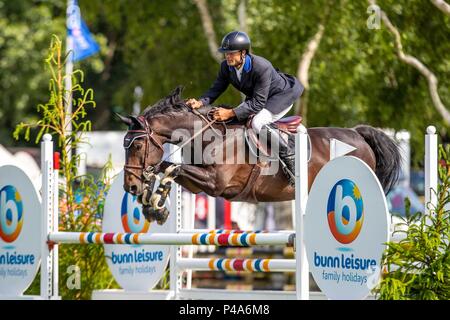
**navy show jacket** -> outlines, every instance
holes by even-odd
[[[209,90],[199,98],[206,105],[213,103],[227,88],[230,83],[238,90],[246,95],[246,100],[233,110],[238,120],[245,120],[250,115],[258,112],[265,107],[274,114],[279,113],[295,102],[303,92],[304,88],[299,81],[295,77],[275,69],[267,59],[253,54],[248,54],[244,63],[241,81],[238,80],[235,68],[228,65],[225,59],[221,64],[217,78]]]

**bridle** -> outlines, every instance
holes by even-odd
[[[124,171],[134,176],[142,182],[146,182],[151,181],[152,176],[155,168],[159,163],[156,165],[148,165],[147,160],[149,153],[150,146],[150,142],[164,152],[164,149],[160,142],[154,137],[154,131],[150,127],[147,121],[144,116],[139,116],[138,118],[144,125],[144,129],[138,130],[128,130],[124,138],[124,148],[129,149],[132,145],[135,139],[145,137],[145,145],[144,158],[142,162],[142,166],[136,165],[131,165],[126,163],[124,167]],[[133,170],[139,170],[142,172],[140,176]]]
[[[155,174],[160,164],[173,153],[173,152],[161,160],[157,164],[151,165],[147,165],[147,159],[149,154],[150,142],[164,153],[164,149],[161,143],[154,136],[155,132],[150,127],[145,117],[141,115],[137,118],[143,125],[144,129],[138,130],[128,130],[124,138],[124,148],[128,150],[136,139],[144,137],[145,139],[145,146],[144,157],[142,166],[125,164],[124,171],[136,177],[140,181],[144,183],[154,183]],[[178,147],[182,148],[209,127],[217,134],[216,129],[211,126],[217,121],[213,119],[209,121],[209,113],[206,117],[194,109],[190,111],[207,123],[200,131],[196,133],[189,139],[188,139]],[[141,175],[137,174],[134,170],[138,170],[142,172]],[[225,127],[226,131],[226,122],[221,122]]]

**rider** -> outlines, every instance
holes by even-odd
[[[253,118],[251,124],[254,131],[259,134],[264,127],[271,136],[270,141],[275,141],[279,146],[279,155],[292,175],[287,174],[290,184],[295,185],[293,176],[295,165],[294,152],[280,135],[278,130],[270,130],[269,124],[280,119],[290,111],[295,100],[299,98],[304,89],[300,82],[294,77],[275,69],[269,61],[264,58],[249,52],[251,43],[247,33],[240,31],[234,31],[225,35],[218,51],[225,54],[226,59],[221,64],[217,78],[209,90],[201,96],[199,100],[191,98],[186,103],[193,108],[198,108],[213,103],[227,88],[230,83],[237,89],[246,95],[246,100],[233,109],[219,108],[214,112],[214,119],[222,121],[235,117],[240,121],[244,121],[252,114],[256,114]]]

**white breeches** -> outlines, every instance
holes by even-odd
[[[280,119],[286,114],[289,112],[293,105],[290,105],[290,106],[279,113],[275,114],[266,109],[265,108],[261,110],[254,116],[252,120],[252,124],[251,124],[253,129],[257,133],[259,133],[264,126],[268,124],[272,123]]]

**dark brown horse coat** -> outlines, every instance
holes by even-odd
[[[176,177],[175,181],[193,193],[204,192],[214,197],[219,196],[232,201],[261,202],[294,200],[294,188],[289,185],[285,176],[281,169],[272,175],[258,175],[258,170],[267,164],[259,162],[254,164],[248,162],[249,149],[245,146],[246,154],[245,163],[239,164],[234,163],[210,164],[201,163],[197,164],[182,164],[180,172]],[[397,145],[383,132],[367,125],[361,125],[354,128],[309,128],[308,133],[311,140],[312,152],[308,167],[309,179],[308,183],[309,189],[320,169],[329,161],[329,142],[332,137],[357,148],[350,155],[360,158],[374,170],[386,193],[396,183],[399,174],[401,157]],[[203,127],[207,125],[206,121],[191,111],[180,97],[181,89],[178,88],[173,94],[162,100],[154,106],[146,109],[141,117],[134,117],[122,118],[131,130],[142,130],[147,126],[152,135],[151,139],[145,136],[135,139],[126,153],[126,164],[134,168],[158,164],[157,170],[162,171],[172,164],[165,161],[161,162],[163,155],[163,151],[160,146],[166,143],[178,144],[181,139],[173,137],[173,132],[178,129],[182,129],[194,136],[194,124],[200,121]],[[143,171],[129,169],[125,174],[124,189],[129,192],[137,195],[142,194],[143,188],[142,180],[138,178]],[[211,126],[215,129],[213,136],[219,132],[224,136],[223,149],[227,143],[227,140],[234,139],[232,143],[236,142],[236,134],[232,137],[226,136],[228,129],[244,128],[242,123],[220,124],[216,123]],[[202,140],[201,151],[215,143],[214,139]],[[201,113],[205,116],[210,108],[201,108]],[[189,153],[193,157],[196,151],[193,146]],[[242,130],[242,134],[237,139],[244,139]],[[232,156],[236,157],[236,149]]]

